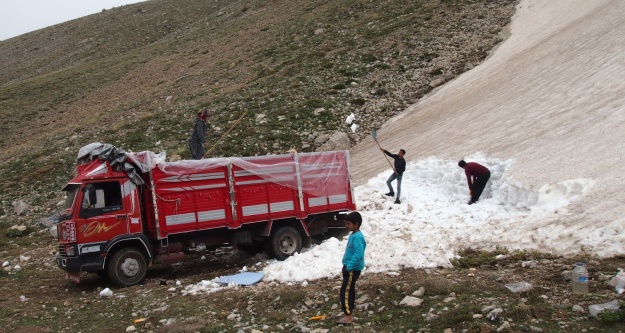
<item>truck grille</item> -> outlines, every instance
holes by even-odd
[[[67,254],[65,252],[65,246],[63,245],[59,245],[58,252],[59,255],[63,255]]]

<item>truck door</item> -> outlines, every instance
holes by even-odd
[[[127,208],[124,204],[122,189],[120,182],[116,180],[111,181],[91,182],[86,184],[82,191],[82,198],[80,210],[76,225],[77,238],[79,245],[79,255],[89,251],[96,252],[94,247],[105,243],[116,236],[128,233],[127,214]]]

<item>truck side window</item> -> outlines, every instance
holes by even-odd
[[[121,187],[118,182],[99,182],[97,183],[90,183],[85,186],[83,190],[84,191],[80,216],[84,218],[101,215],[103,214],[122,209],[122,198]]]

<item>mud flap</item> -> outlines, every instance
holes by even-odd
[[[66,272],[65,279],[71,282],[78,283],[76,284],[80,283],[80,273],[76,272]]]

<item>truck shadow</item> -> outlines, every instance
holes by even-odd
[[[192,283],[196,283],[202,280],[211,280],[223,276],[236,274],[240,272],[244,266],[252,266],[264,260],[270,259],[267,254],[261,253],[253,256],[245,252],[232,247],[224,247],[208,253],[200,259],[173,264],[161,264],[153,266],[149,271],[145,283],[174,284],[176,280],[184,280]]]

